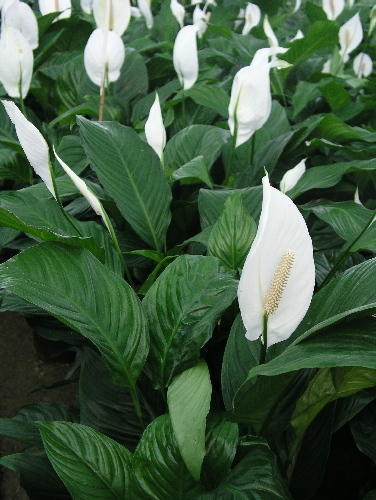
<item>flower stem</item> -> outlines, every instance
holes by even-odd
[[[267,348],[268,348],[267,344],[268,338],[267,340],[268,320],[268,316],[265,312],[263,318],[263,325],[262,340],[261,347],[260,360],[260,364],[264,364],[266,360]]]
[[[138,396],[137,391],[136,385],[131,385],[129,388],[133,406],[134,406],[136,414],[142,427],[144,427],[143,417],[142,415],[142,411]]]
[[[107,73],[108,71],[107,66],[107,64],[104,70],[103,76],[100,88],[99,104],[98,115],[98,120],[102,122],[104,118],[105,102],[106,85],[107,81]]]

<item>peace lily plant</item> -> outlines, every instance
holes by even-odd
[[[12,370],[27,374],[27,405],[0,417],[0,435],[20,441],[15,454],[13,442],[0,459],[0,466],[15,470],[30,499],[133,500],[298,499],[331,498],[372,500],[375,450],[369,431],[374,420],[376,376],[375,317],[376,248],[375,73],[372,65],[376,13],[371,1],[327,1],[143,0],[0,0],[2,23],[0,41],[0,314],[8,362],[1,363],[5,394],[20,394]],[[13,327],[29,322],[42,357],[37,375],[28,355],[13,340]],[[49,373],[59,359],[58,378],[44,378],[46,357]],[[62,384],[68,397],[58,400]],[[42,402],[35,390],[44,386]],[[29,329],[18,332],[26,342]],[[18,496],[19,484],[8,494]]]

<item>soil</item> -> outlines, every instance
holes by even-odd
[[[69,369],[70,363],[52,360],[50,355],[46,360],[46,350],[41,351],[34,339],[33,332],[24,318],[14,313],[0,313],[0,417],[13,417],[19,409],[28,404],[38,402],[62,402],[71,405],[75,403],[76,388],[75,383],[51,389],[32,392],[35,388],[52,384],[63,379]],[[19,482],[18,474],[5,468],[1,468],[0,475],[0,499],[5,500],[27,500],[28,497]],[[0,457],[20,451],[25,445],[14,440],[0,437]]]

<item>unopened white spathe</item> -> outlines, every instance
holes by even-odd
[[[170,8],[172,13],[179,24],[181,29],[184,25],[185,9],[183,5],[181,4],[176,0],[171,0],[170,3]]]
[[[296,0],[295,5],[293,12],[295,13],[300,9],[302,0]]]
[[[354,72],[358,78],[368,77],[372,72],[373,68],[373,65],[371,57],[368,54],[364,53],[359,53],[355,58],[353,62],[353,68]]]
[[[115,81],[119,78],[122,65],[124,61],[125,53],[124,45],[119,35],[115,32],[99,28],[94,30],[89,39],[85,48],[84,55],[84,63],[86,71],[89,77],[96,85],[101,86],[103,83],[107,86],[109,82]]]
[[[154,23],[152,14],[150,1],[146,0],[137,0],[137,4],[138,8],[145,20],[146,25],[148,29],[152,28]]]
[[[267,175],[263,179],[263,195],[262,210],[256,236],[244,265],[238,288],[238,297],[241,315],[246,331],[246,337],[250,340],[257,340],[263,332],[264,316],[267,315],[267,347],[289,338],[306,314],[312,298],[315,281],[315,272],[312,241],[303,217],[291,199],[270,185]]]
[[[244,12],[245,22],[242,32],[242,35],[247,35],[251,30],[251,29],[259,24],[261,17],[261,13],[260,9],[257,5],[252,3],[248,3]]]
[[[328,19],[330,20],[334,20],[340,15],[343,10],[345,6],[345,1],[343,0],[322,0],[322,7],[326,14]]]
[[[131,17],[131,9],[129,0],[94,0],[93,7],[93,12],[97,27],[114,31],[121,36],[127,28]]]
[[[265,15],[263,25],[264,32],[268,40],[269,45],[271,48],[280,46],[279,45],[278,40],[271,26],[267,15]]]
[[[0,80],[9,96],[15,98],[25,98],[29,90],[33,69],[33,52],[29,43],[25,38],[20,31],[10,26],[4,25],[1,31],[0,44]]]
[[[339,32],[340,50],[340,54],[343,61],[347,62],[349,58],[349,54],[361,43],[363,36],[362,24],[360,20],[359,13],[357,13],[348,21],[340,28]]]
[[[153,105],[151,106],[148,118],[145,123],[145,135],[148,143],[153,149],[159,157],[162,162],[163,160],[163,151],[166,144],[166,133],[165,128],[163,123],[163,119],[158,94],[156,93],[155,99]]]
[[[203,10],[197,5],[194,10],[193,15],[193,23],[197,28],[197,34],[199,38],[201,38],[205,32],[208,26],[208,22],[210,18],[211,13],[210,12],[206,12]]]
[[[286,193],[294,187],[306,171],[306,158],[302,159],[296,166],[286,172],[282,178],[280,184],[280,189],[282,193]]]
[[[36,17],[33,11],[29,5],[18,0],[15,0],[2,11],[2,17],[3,26],[10,26],[18,30],[30,44],[30,46],[33,50],[38,47],[38,25]]]
[[[199,67],[197,49],[197,26],[193,25],[187,25],[179,31],[175,40],[173,52],[173,63],[180,82],[184,89],[189,89],[194,85],[198,77]]]
[[[44,182],[47,188],[56,199],[56,195],[53,182],[49,157],[49,151],[48,144],[35,126],[25,117],[14,103],[10,101],[2,100],[2,103],[10,119],[15,127],[17,136],[23,150],[30,164],[36,173]]]
[[[45,15],[54,12],[62,12],[55,20],[60,20],[65,18],[69,18],[71,15],[71,0],[39,0],[39,9],[42,15]]]

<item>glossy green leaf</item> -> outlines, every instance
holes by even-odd
[[[213,187],[213,184],[203,157],[201,154],[200,156],[194,158],[176,170],[172,174],[172,178],[175,180],[187,180],[192,179],[193,181],[197,179],[205,184],[211,188]]]
[[[85,499],[116,500],[123,499],[129,497],[129,490],[131,459],[131,454],[126,448],[100,433],[84,425],[65,422],[56,422],[52,423],[40,422],[39,425],[45,450],[53,467],[69,491],[73,498]]]
[[[195,366],[186,370],[180,374],[173,380],[168,389],[167,396],[168,405],[171,422],[181,455],[188,470],[197,481],[200,479],[201,469],[205,453],[205,438],[206,420],[210,407],[211,394],[212,390],[209,371],[206,363],[202,361]]]
[[[168,386],[173,376],[196,363],[199,359],[200,349],[210,338],[216,321],[219,315],[231,304],[235,297],[237,284],[232,272],[228,271],[221,267],[219,261],[213,257],[187,255],[176,258],[158,278],[147,293],[143,301],[143,306],[149,322],[151,346],[147,367],[154,384],[159,387]]]
[[[224,264],[233,269],[237,269],[241,268],[248,253],[257,230],[256,224],[254,220],[245,209],[240,193],[235,193],[226,200],[222,214],[214,225],[211,231],[208,242],[208,254],[219,258]]]
[[[299,81],[296,87],[296,89],[292,97],[293,117],[294,118],[314,99],[320,95],[320,90],[316,84],[304,81]]]
[[[79,118],[80,131],[84,144],[85,149],[92,166],[96,172],[101,183],[109,194],[114,200],[123,216],[142,239],[156,250],[163,250],[166,232],[170,222],[170,211],[171,191],[166,178],[160,167],[159,158],[148,145],[140,139],[134,130],[114,122],[92,122],[83,118]]]
[[[376,444],[375,429],[376,407],[375,401],[370,404],[352,420],[350,425],[352,434],[356,444],[360,451],[369,457],[376,463]]]
[[[148,348],[148,335],[141,305],[135,293],[127,283],[104,266],[86,250],[76,249],[54,243],[45,243],[24,251],[0,266],[0,279],[3,287],[15,294],[45,310],[92,341],[103,354],[115,379],[123,385],[133,387],[146,359]]]
[[[226,119],[228,115],[229,98],[228,94],[220,87],[212,85],[206,85],[196,86],[196,85],[192,88],[184,91],[184,96],[188,96],[195,102],[200,105],[207,107],[215,111],[220,115]]]

